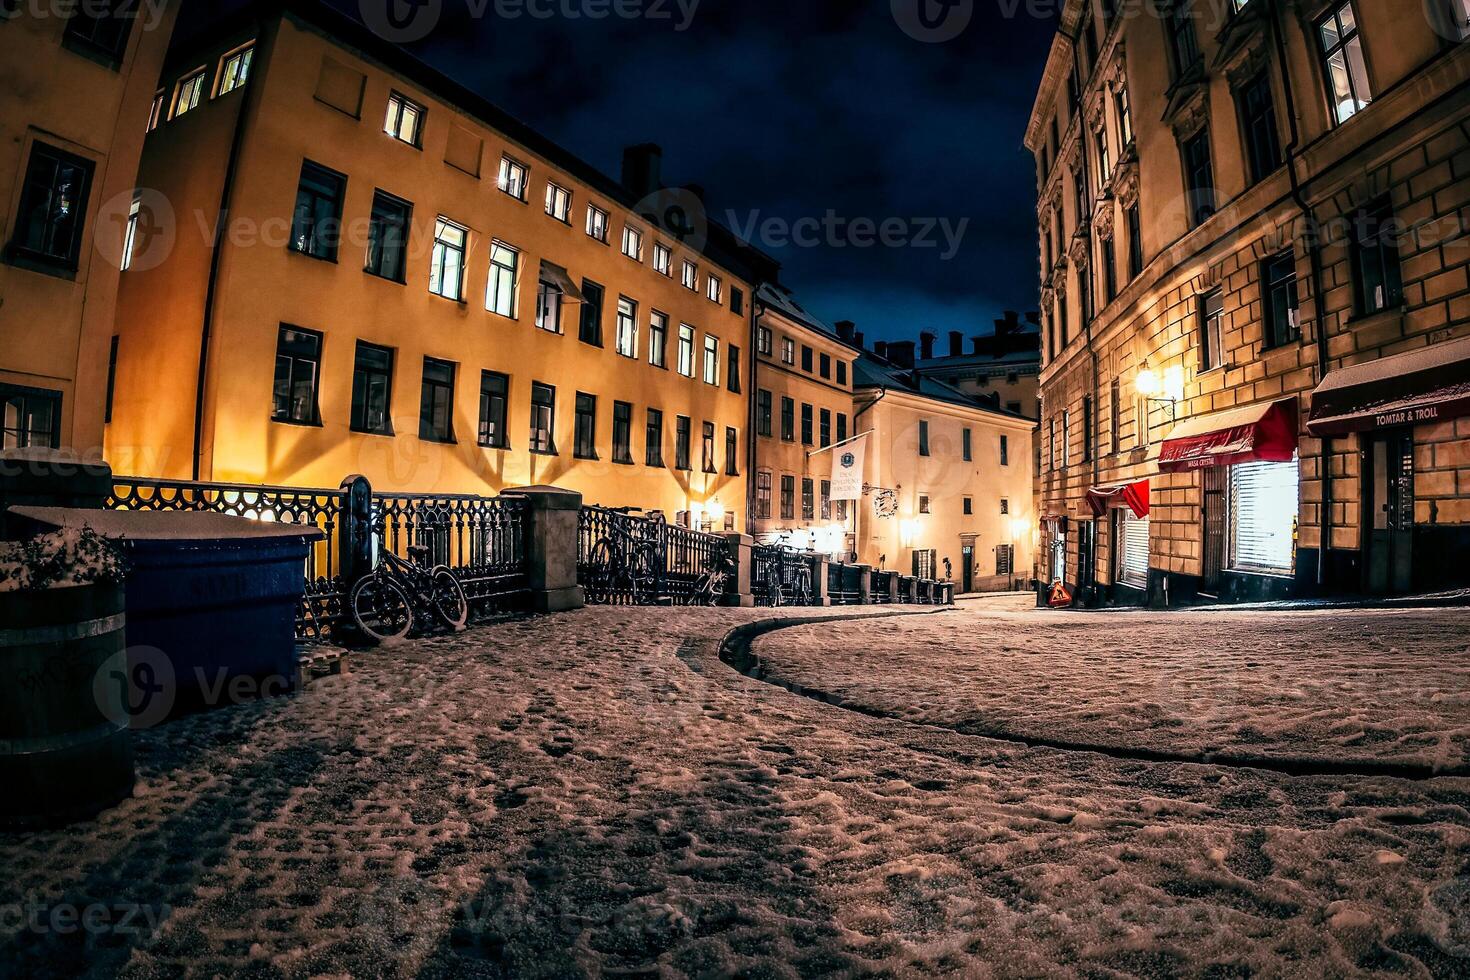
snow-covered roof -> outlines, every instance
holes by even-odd
[[[900,391],[1005,417],[1032,421],[1026,416],[999,408],[986,401],[977,400],[957,388],[931,377],[900,367],[866,352],[854,365],[853,380],[855,388],[881,388]]]

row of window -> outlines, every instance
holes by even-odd
[[[801,441],[803,445],[819,445],[824,448],[833,444],[834,438],[833,422],[835,413],[825,407],[816,413],[812,404],[802,403],[801,408]],[[773,437],[773,393],[760,388],[757,392],[757,435],[764,437]],[[796,403],[791,397],[782,396],[781,401],[781,440],[788,442],[796,442]],[[835,442],[842,443],[848,438],[848,415],[838,411],[835,415]]]
[[[824,380],[832,380],[835,372],[836,383],[845,386],[848,382],[849,363],[844,359],[835,359],[826,353],[817,353],[809,345],[800,345],[801,370],[808,374],[815,374]],[[765,356],[775,356],[775,334],[771,328],[761,325],[757,331],[758,353]],[[797,344],[793,338],[782,336],[780,358],[782,364],[793,367],[797,364]]]
[[[845,522],[848,516],[848,500],[831,500],[831,481],[804,477],[801,481],[801,520],[809,523],[817,520]],[[755,512],[757,520],[771,520],[773,516],[773,471],[766,469],[757,471]],[[793,521],[797,519],[797,476],[790,474],[781,474],[780,481],[779,520]]]

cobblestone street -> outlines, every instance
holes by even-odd
[[[717,642],[732,626],[772,618],[769,610],[600,609],[513,622],[354,657],[349,674],[316,683],[297,696],[231,707],[138,733],[138,794],[98,820],[62,831],[0,838],[0,973],[9,976],[445,976],[939,974],[1012,976],[1463,975],[1470,969],[1470,786],[1463,753],[1470,716],[1464,613],[1273,612],[1073,615],[1024,610],[1014,601],[965,603],[956,611],[782,629],[753,643],[770,684],[721,662]],[[1197,762],[1130,757],[1140,751],[1197,758]],[[1356,765],[1416,776],[1329,771]],[[783,616],[835,615],[837,610],[781,611]],[[1026,743],[1085,743],[1099,752]]]

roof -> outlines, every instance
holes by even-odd
[[[408,80],[574,176],[611,201],[616,202],[662,228],[662,216],[637,211],[644,196],[635,194],[620,182],[536,130],[491,101],[381,37],[358,20],[326,5],[322,0],[250,0],[241,11],[211,23],[209,27],[186,38],[176,38],[164,71],[178,70],[202,48],[215,44],[252,26],[288,15],[309,23],[331,39]],[[779,262],[710,217],[708,222],[709,236],[702,253],[751,283],[777,278]]]
[[[825,339],[859,353],[862,349],[854,344],[841,338],[830,325],[807,310],[798,302],[790,289],[777,283],[767,281],[757,289],[756,298],[758,302],[796,323],[822,335]]]
[[[999,356],[987,354],[969,354],[921,359],[916,362],[917,367],[924,371],[974,367],[1017,365],[1032,363],[1039,365],[1041,360],[1040,351],[1015,351]]]
[[[882,389],[901,392],[1001,417],[1034,424],[1035,420],[1021,414],[1004,410],[973,398],[958,389],[938,380],[895,365],[870,353],[865,354],[854,363],[853,378],[855,389]]]

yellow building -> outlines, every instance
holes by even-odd
[[[65,447],[87,456],[101,455],[110,345],[121,261],[130,224],[136,173],[156,84],[177,12],[175,2],[152,2],[130,14],[114,12],[121,4],[54,5],[0,4],[0,286],[0,448]]]
[[[864,503],[855,511],[859,562],[922,577],[953,580],[958,592],[1000,591],[1029,586],[1034,548],[1032,419],[977,403],[964,393],[871,353],[855,363],[855,431],[867,433]]]
[[[783,541],[833,554],[850,552],[850,501],[831,501],[831,447],[849,439],[853,407],[852,365],[862,351],[852,343],[851,324],[838,325],[846,334],[845,339],[834,334],[781,287],[767,284],[758,291],[754,415],[756,457],[755,484],[751,500],[751,533],[761,542]]]
[[[1045,364],[1042,375],[1042,470],[1038,504],[1047,532],[1047,573],[1103,600],[1166,602],[1197,595],[1242,598],[1334,591],[1407,592],[1470,583],[1461,555],[1470,543],[1470,398],[1470,254],[1463,223],[1470,195],[1470,18],[1467,0],[1220,0],[1159,4],[1160,16],[1126,16],[1109,0],[1067,0],[1025,138],[1037,161]]]
[[[621,183],[609,179],[496,108],[313,0],[294,0],[183,49],[167,66],[167,111],[145,148],[140,181],[173,209],[166,249],[140,239],[150,263],[123,276],[114,407],[106,448],[115,469],[132,475],[330,487],[348,473],[362,473],[380,490],[492,493],[518,485],[551,484],[582,492],[589,502],[691,513],[705,524],[732,525],[746,510],[747,412],[755,283],[775,276],[776,264],[712,223],[675,237],[664,223],[690,195],[661,188],[657,147],[629,150]]]

